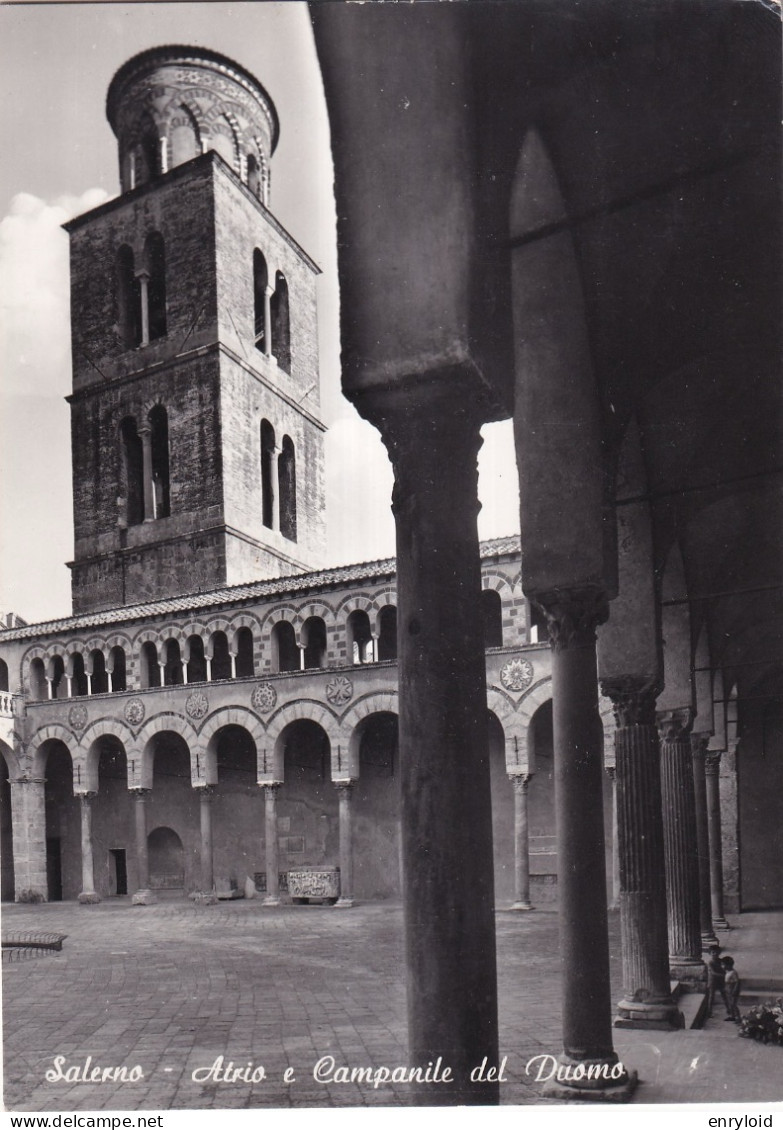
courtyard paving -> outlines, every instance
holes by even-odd
[[[345,911],[322,907],[264,908],[255,900],[196,907],[183,899],[140,908],[117,898],[91,908],[66,903],[2,908],[4,934],[49,930],[67,935],[62,952],[3,964],[4,1108],[13,1111],[143,1110],[329,1106],[408,1105],[422,1101],[409,1086],[315,1081],[312,1068],[322,1057],[333,1056],[336,1066],[374,1067],[407,1064],[401,906],[375,903]],[[738,1039],[735,1026],[717,1016],[702,1029],[674,1033],[616,1032],[615,1046],[623,1062],[640,1072],[636,1103],[777,1102],[783,1099],[783,1049]],[[544,910],[526,914],[497,914],[501,1052],[507,1059],[502,1104],[541,1103],[541,1084],[525,1068],[530,1059],[560,1050],[560,963],[556,913]],[[734,955],[741,975],[783,977],[783,914],[738,915],[722,944]],[[91,1067],[141,1066],[143,1080],[83,1082],[57,1077],[89,1058]],[[620,997],[619,924],[615,913],[610,920],[614,1000]],[[231,1082],[224,1078],[230,1062],[245,1075]]]

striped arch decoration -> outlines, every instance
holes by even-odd
[[[506,772],[510,775],[533,771],[529,766],[527,731],[527,726],[513,704],[504,693],[493,687],[487,687],[487,707],[496,717],[502,728],[504,736]]]
[[[398,691],[371,692],[350,705],[341,719],[337,744],[332,747],[332,778],[359,777],[359,728],[361,723],[370,716],[381,713],[399,714]]]
[[[528,772],[535,773],[535,757],[530,758],[529,735],[529,727],[535,713],[543,704],[552,699],[552,683],[551,678],[546,678],[532,687],[518,705],[518,715],[521,725],[524,729],[526,750],[528,755]]]
[[[60,740],[66,745],[73,761],[79,744],[73,733],[64,726],[53,722],[37,731],[30,742],[28,748],[28,755],[31,765],[31,775],[35,778],[43,778],[45,774],[46,760],[46,753],[41,747],[49,740]]]

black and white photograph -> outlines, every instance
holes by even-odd
[[[783,1117],[783,491],[781,9],[777,0],[289,0],[44,3],[0,3],[0,521],[0,854],[2,954],[2,1103],[7,1126],[210,1128],[264,1118],[405,1117],[416,1108],[442,1126],[533,1118],[534,1125],[663,1118],[701,1130],[780,1130]]]

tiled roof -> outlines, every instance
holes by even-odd
[[[166,614],[231,605],[241,602],[351,584],[359,584],[396,574],[396,558],[379,560],[244,584],[133,605],[117,607],[0,631],[0,642],[26,639],[63,632],[74,632],[108,625],[139,621]],[[480,546],[481,559],[519,552],[520,546],[518,535],[484,541]]]

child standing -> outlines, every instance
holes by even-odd
[[[707,986],[707,1018],[711,1017],[716,992],[720,993],[727,1010],[727,1019],[733,1019],[725,989],[725,975],[726,971],[720,956],[720,946],[714,945],[709,948],[710,959],[707,964],[708,981]]]
[[[725,970],[725,978],[724,982],[725,992],[725,996],[730,1013],[726,1019],[740,1021],[740,1016],[738,1002],[740,987],[740,981],[737,972],[734,967],[734,961],[732,957],[728,956],[724,956],[721,960]]]

